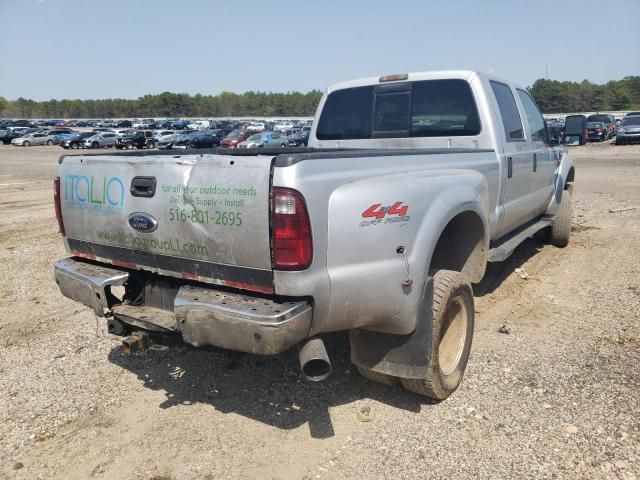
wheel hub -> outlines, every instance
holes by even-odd
[[[444,375],[450,375],[456,368],[459,363],[462,356],[465,344],[468,318],[464,300],[460,295],[455,297],[448,303],[442,319],[441,334],[441,340],[439,346],[439,361],[440,369]]]

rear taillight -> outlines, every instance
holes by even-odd
[[[57,177],[54,181],[54,201],[56,218],[59,226],[59,230],[62,235],[65,236],[65,230],[61,210],[61,198],[60,177]]]
[[[313,253],[310,222],[305,202],[300,193],[291,189],[274,186],[272,194],[272,209],[271,213],[272,229],[273,263],[275,270],[302,270],[308,268],[312,261]]]

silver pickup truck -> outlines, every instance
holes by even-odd
[[[56,213],[69,257],[55,262],[54,275],[62,294],[93,309],[98,316],[106,317],[109,332],[123,336],[126,351],[141,351],[155,344],[186,343],[272,356],[297,346],[303,374],[312,381],[324,379],[332,368],[321,336],[327,332],[350,331],[351,360],[366,378],[385,383],[401,383],[412,392],[444,400],[459,386],[469,357],[474,325],[473,283],[481,281],[488,261],[503,261],[523,241],[544,228],[551,243],[561,248],[569,243],[574,166],[565,150],[551,147],[544,119],[527,91],[505,81],[472,71],[443,71],[381,76],[332,85],[321,99],[306,148],[183,151],[66,155],[60,158],[59,175],[54,184]]]

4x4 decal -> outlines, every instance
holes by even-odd
[[[389,223],[404,222],[408,221],[410,217],[408,214],[409,206],[400,201],[388,206],[382,206],[382,204],[378,203],[372,205],[362,212],[362,217],[369,220],[364,220],[360,222],[360,227],[374,225],[383,223],[385,224]]]

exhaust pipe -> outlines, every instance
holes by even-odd
[[[327,378],[331,372],[331,364],[323,340],[319,338],[313,338],[302,341],[298,346],[299,363],[303,374],[308,380],[316,382],[321,381]]]

